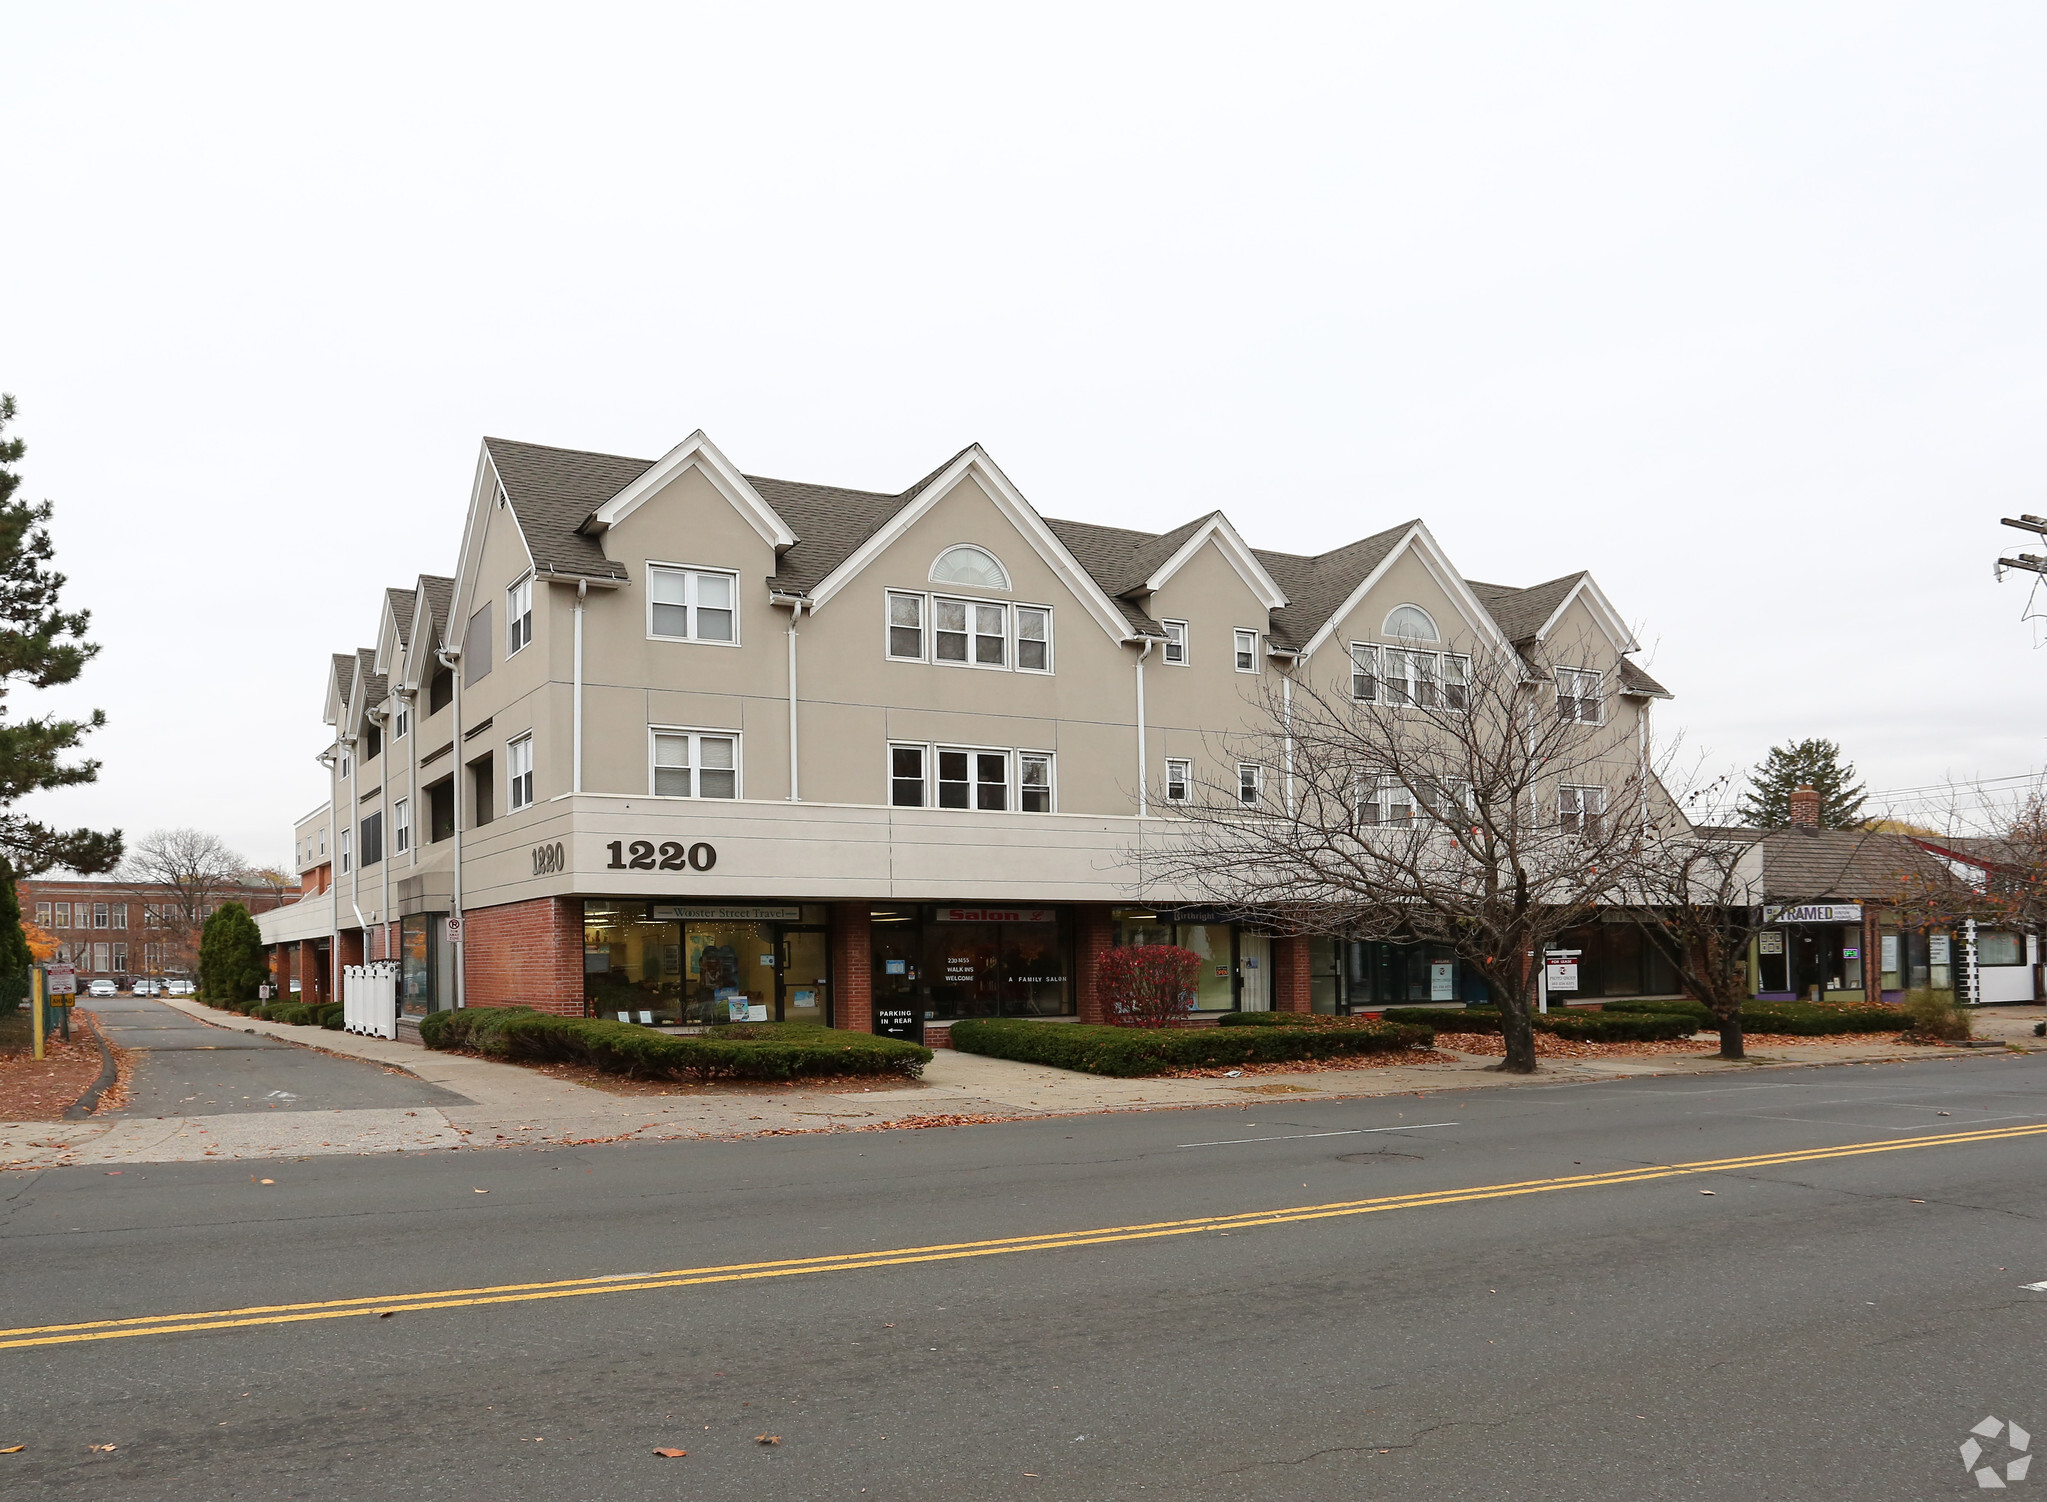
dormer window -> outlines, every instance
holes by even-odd
[[[1005,591],[1011,588],[1009,577],[1000,562],[989,552],[974,545],[956,545],[941,553],[930,571],[931,582]]]

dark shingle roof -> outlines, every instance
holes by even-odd
[[[401,648],[409,647],[411,626],[416,604],[416,594],[414,590],[390,588],[386,590],[387,606],[393,617]]]
[[[1625,694],[1668,699],[1674,697],[1645,671],[1630,659],[1622,658],[1619,671],[1620,691]]]
[[[1466,581],[1494,618],[1509,641],[1519,645],[1532,639],[1573,589],[1587,575],[1582,571],[1524,588]]]
[[[539,572],[591,578],[624,579],[626,570],[606,557],[598,541],[577,531],[591,513],[637,478],[653,461],[541,446],[494,438],[483,440]]]
[[[432,647],[445,646],[448,641],[447,624],[452,609],[455,579],[443,576],[421,575],[416,590],[424,597],[431,636],[428,645]]]
[[[1896,896],[1905,877],[1938,883],[1946,877],[1946,868],[1907,837],[1871,832],[1791,828],[1770,831],[1763,835],[1764,890],[1771,900],[1806,901],[1823,899],[1882,900]]]
[[[375,652],[367,648],[357,650],[355,662],[355,684],[360,696],[352,689],[349,700],[351,707],[373,706],[382,702],[389,695],[386,676],[374,672]]]
[[[578,530],[595,510],[645,472],[654,461],[489,438],[484,441],[540,571],[618,579],[626,577],[624,569],[604,556],[599,540]],[[744,477],[799,538],[779,557],[773,584],[797,594],[820,582],[974,446],[970,445],[900,493],[891,494],[753,476]],[[1412,520],[1316,556],[1252,551],[1290,601],[1271,615],[1273,645],[1296,650],[1312,638],[1414,525]],[[1119,608],[1135,635],[1163,636],[1141,600],[1127,598],[1215,513],[1208,513],[1162,534],[1045,517],[1045,524]],[[1582,577],[1582,572],[1524,589],[1472,582],[1471,587],[1511,641],[1528,641]],[[1623,691],[1670,697],[1648,674],[1623,662]],[[449,604],[429,593],[429,603],[443,636]]]
[[[344,703],[348,700],[353,684],[357,660],[355,654],[332,654],[332,669],[339,697]]]

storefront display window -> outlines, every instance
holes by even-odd
[[[1212,915],[1202,912],[1142,909],[1113,909],[1117,946],[1174,945],[1189,950],[1201,960],[1195,1002],[1196,1011],[1231,1011],[1239,1007],[1238,978],[1239,974],[1238,931],[1234,923],[1207,921]]]
[[[660,1024],[704,1024],[739,1020],[829,1022],[829,985],[824,906],[816,904],[703,906],[592,900],[585,903],[585,998],[592,1015]]]
[[[909,1009],[926,1021],[990,1017],[1039,1017],[1073,1015],[1076,1001],[1069,980],[1067,923],[1063,909],[1019,908],[977,904],[894,906],[872,911],[873,992],[877,1011]]]

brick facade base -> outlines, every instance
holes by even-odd
[[[1269,944],[1273,969],[1273,1010],[1282,1012],[1309,1013],[1312,1009],[1309,939],[1297,936],[1274,936]]]
[[[833,1027],[870,1033],[874,1027],[872,991],[871,912],[868,902],[841,902],[833,905],[830,934],[832,977],[835,993],[832,1010]]]
[[[557,1015],[582,1016],[585,1012],[583,964],[583,915],[581,898],[544,898],[472,910],[465,914],[465,1004],[469,1006],[527,1006]]]
[[[1078,1021],[1084,1023],[1103,1023],[1107,1021],[1105,1006],[1098,983],[1100,957],[1114,946],[1114,929],[1109,907],[1102,904],[1082,904],[1073,908],[1076,1005]]]

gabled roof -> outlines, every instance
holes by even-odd
[[[627,571],[606,557],[598,540],[578,530],[596,508],[616,495],[651,466],[653,461],[543,446],[487,437],[484,446],[539,572],[597,579],[624,579]]]
[[[1517,646],[1532,642],[1581,581],[1589,576],[1581,571],[1542,583],[1522,588],[1467,581],[1499,625],[1504,635]]]
[[[1670,699],[1673,695],[1644,670],[1630,659],[1622,657],[1619,666],[1619,681],[1620,693],[1644,697]]]
[[[387,608],[392,618],[401,649],[409,647],[412,624],[416,608],[416,594],[414,590],[388,588],[385,593]]]
[[[430,636],[426,646],[445,646],[448,640],[447,627],[453,604],[455,579],[444,576],[420,575],[416,592]]]
[[[1795,827],[1770,831],[1762,835],[1765,896],[1772,900],[1804,901],[1828,899],[1880,901],[1897,896],[1904,878],[1937,884],[1948,873],[1936,860],[1909,838],[1867,831],[1825,830]]]
[[[358,649],[355,663],[354,686],[349,695],[350,717],[351,723],[360,721],[363,711],[379,704],[388,696],[388,681],[386,675],[375,672],[375,652],[370,649]]]
[[[1271,613],[1274,644],[1284,648],[1301,649],[1326,625],[1419,522],[1409,521],[1317,556],[1304,556],[1257,550],[1257,556],[1287,595],[1289,603]]]

